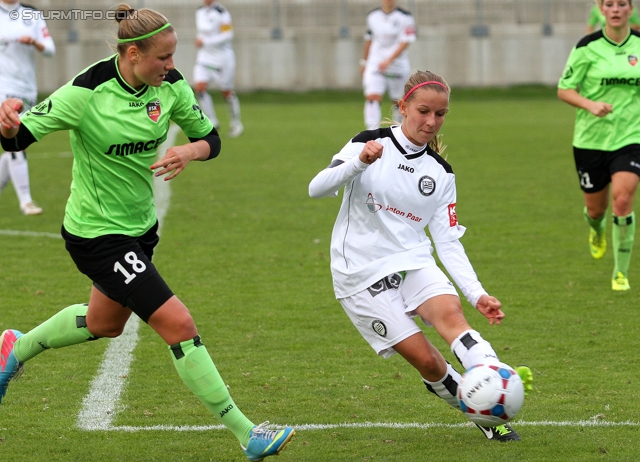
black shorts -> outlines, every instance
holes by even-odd
[[[109,298],[129,308],[137,315],[146,322],[155,311],[174,295],[151,262],[154,248],[159,242],[157,231],[158,227],[157,223],[143,235],[138,237],[116,234],[111,234],[89,239],[76,236],[69,233],[62,227],[61,234],[65,241],[66,248],[79,270],[93,281],[93,285]]]
[[[623,171],[635,173],[640,177],[640,144],[632,144],[614,151],[607,151],[584,149],[574,147],[574,158],[580,182],[581,189],[587,193],[594,193],[603,190],[611,181],[611,177],[614,173]]]

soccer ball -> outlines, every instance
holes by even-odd
[[[495,427],[503,424],[514,418],[521,408],[524,402],[524,389],[522,381],[517,372],[505,363],[495,362],[496,363],[479,364],[468,369],[462,376],[458,389],[458,397],[460,408],[465,415],[473,422],[479,425],[489,427]]]

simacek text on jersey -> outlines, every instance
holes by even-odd
[[[137,10],[129,11],[97,10],[85,10],[81,9],[61,10],[52,10],[44,11],[29,9],[19,9],[9,12],[10,19],[15,20],[19,19],[26,20],[36,20],[40,19],[47,20],[109,20],[124,19],[137,19],[138,14]]]

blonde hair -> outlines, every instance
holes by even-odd
[[[405,98],[403,98],[404,102],[406,103],[412,100],[417,92],[426,87],[439,93],[445,93],[449,99],[450,92],[450,88],[443,77],[430,71],[417,71],[411,75],[405,84],[404,89]],[[447,147],[442,140],[443,134],[437,134],[435,138],[428,143],[428,145],[432,150],[441,155]],[[422,84],[425,84],[419,88],[415,88]],[[427,84],[424,82],[434,82]]]
[[[151,9],[145,8],[135,10],[128,5],[123,3],[118,6],[116,10],[116,21],[118,24],[117,39],[130,39],[143,36],[160,28],[169,22],[167,18],[162,14]],[[139,40],[122,43],[118,43],[115,49],[122,55],[130,45],[136,45],[141,52],[145,52],[150,46],[151,42],[155,36],[155,35]],[[163,33],[174,32],[173,26],[170,26],[158,33]]]

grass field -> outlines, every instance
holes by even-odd
[[[552,89],[526,87],[507,90],[453,90],[451,110],[441,132],[448,147],[445,153],[458,179],[458,219],[468,230],[462,241],[484,287],[502,301],[507,316],[501,326],[492,326],[464,301],[468,320],[492,343],[504,363],[529,365],[535,373],[535,387],[513,425],[523,437],[521,443],[499,444],[488,441],[458,413],[426,391],[415,371],[398,357],[380,360],[356,332],[333,295],[329,266],[329,239],[340,199],[309,199],[308,182],[352,136],[362,129],[362,98],[358,92],[294,94],[260,93],[240,95],[246,133],[239,139],[227,139],[224,103],[215,99],[222,122],[223,150],[218,160],[192,165],[172,182],[169,207],[154,261],[171,287],[192,311],[200,333],[238,405],[253,421],[298,426],[298,435],[277,461],[315,462],[334,461],[635,461],[640,440],[640,404],[631,398],[640,394],[638,292],[640,288],[640,254],[632,262],[629,293],[613,293],[609,287],[613,261],[610,250],[600,262],[589,257],[581,196],[570,150],[574,111],[556,99]],[[27,363],[24,376],[12,384],[0,408],[0,461],[245,461],[234,436],[223,430],[178,378],[165,345],[149,327],[142,324],[120,400],[107,430],[80,430],[79,414],[110,342],[105,340],[44,353]],[[76,270],[58,236],[69,188],[72,161],[66,132],[48,136],[29,150],[32,194],[46,212],[38,217],[22,217],[10,186],[0,195],[0,329],[16,328],[25,332],[66,306],[87,301],[90,282]],[[428,337],[456,367],[456,360],[433,330],[424,329]]]

